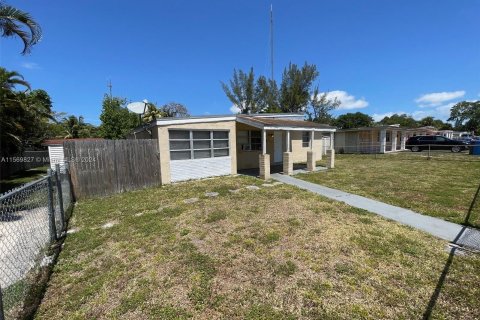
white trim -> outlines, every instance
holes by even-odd
[[[269,127],[264,127],[265,130],[271,130],[290,131],[308,131],[327,132],[336,132],[336,129],[319,128],[305,127],[288,127],[280,126],[282,127],[274,126],[267,126]]]
[[[330,129],[326,128],[322,128],[302,127],[297,127],[275,126],[271,126],[263,124],[243,118],[244,117],[238,117],[237,120],[239,122],[245,124],[264,130],[270,130],[291,131],[308,131],[329,132],[336,132],[335,128]]]
[[[230,121],[234,121],[236,120],[236,116],[229,116],[227,117],[223,117],[201,118],[191,118],[173,119],[165,120],[157,119],[156,121],[156,125],[159,126],[163,126],[177,124],[182,124],[203,123],[219,122]]]
[[[243,117],[237,117],[236,120],[237,122],[249,125],[257,128],[262,129],[264,128],[264,125],[260,123],[248,120]]]
[[[299,118],[304,119],[305,117],[303,113],[302,114],[292,113],[283,113],[279,114],[273,113],[265,113],[263,114],[254,114],[246,115],[254,118]],[[243,115],[238,115],[238,118],[241,118],[242,116]]]

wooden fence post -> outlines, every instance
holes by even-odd
[[[61,182],[61,178],[60,165],[56,163],[55,168],[55,175],[59,205],[60,213],[61,225],[61,229],[62,233],[64,231],[66,226],[65,223],[64,205],[63,200],[63,195]]]

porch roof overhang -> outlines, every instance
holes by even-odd
[[[261,118],[257,117],[245,116],[237,115],[236,121],[256,128],[264,130],[283,131],[307,131],[330,132],[335,132],[336,128],[328,125],[316,123],[309,121],[289,120],[270,118]]]

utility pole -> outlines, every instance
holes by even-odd
[[[273,26],[273,4],[271,4],[270,19],[270,36],[271,62],[271,79],[273,82],[274,78],[274,49]]]

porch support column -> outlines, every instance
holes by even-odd
[[[380,132],[380,146],[379,153],[385,153],[386,149],[386,129],[382,129]]]
[[[391,141],[392,151],[396,151],[397,145],[398,131],[395,131],[395,130],[391,132]]]
[[[313,147],[314,141],[314,132],[312,129],[311,134],[310,145],[310,149],[311,150],[307,151],[307,171],[315,171],[316,165],[316,154]]]
[[[286,152],[290,152],[290,131],[287,131],[286,134]]]
[[[334,150],[334,132],[331,132],[330,135],[330,149]]]
[[[406,133],[407,132],[403,131],[401,133],[401,150],[405,150],[406,144]]]
[[[263,129],[262,132],[262,154],[266,154],[266,130]]]
[[[329,149],[327,152],[328,161],[327,162],[327,168],[331,169],[335,167],[335,149]]]
[[[283,153],[283,174],[288,175],[292,175],[293,173],[293,159],[292,154],[290,151],[290,131],[287,131],[286,136],[286,152]]]
[[[313,151],[313,148],[315,136],[314,137],[315,132],[313,129],[311,132],[311,137],[310,150]]]
[[[330,148],[327,152],[328,161],[327,162],[327,168],[329,168],[330,169],[335,167],[335,153],[334,136],[334,132],[331,132],[330,135]]]
[[[259,155],[259,174],[261,179],[265,180],[269,180],[270,178],[270,155],[266,153],[266,130],[262,130],[262,154]]]

